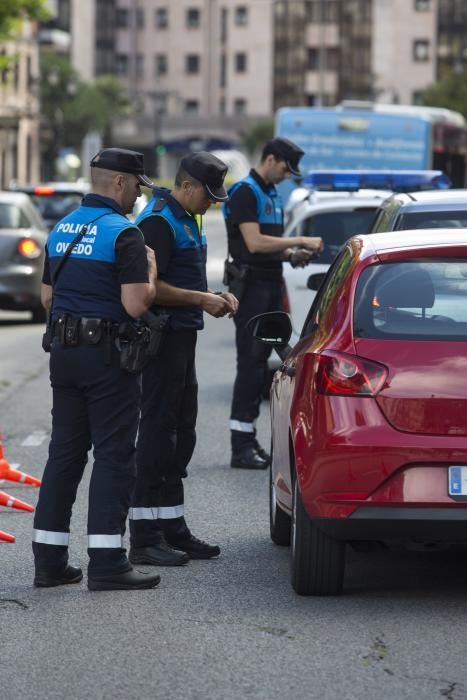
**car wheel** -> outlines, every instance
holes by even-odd
[[[270,533],[271,539],[276,545],[285,546],[290,545],[291,537],[291,517],[284,512],[277,504],[276,491],[272,476],[272,449],[271,452],[271,465],[269,469],[269,491],[270,497],[269,501],[270,519]]]
[[[345,543],[330,537],[321,531],[305,511],[301,498],[297,481],[295,479],[293,501],[291,556],[291,581],[293,589],[300,595],[338,595],[342,590],[345,565]]]
[[[33,323],[45,323],[46,319],[46,312],[42,305],[39,305],[30,310],[32,314],[32,319],[31,319]]]

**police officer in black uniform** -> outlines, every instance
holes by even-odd
[[[201,217],[214,202],[227,200],[223,182],[228,166],[207,151],[186,155],[181,161],[173,191],[155,188],[153,198],[140,215],[137,222],[144,234],[147,245],[154,249],[158,268],[158,287],[153,312],[169,314],[169,327],[162,341],[159,357],[144,369],[141,418],[137,446],[137,483],[129,515],[131,538],[130,559],[131,563],[170,566],[184,565],[190,559],[208,559],[219,555],[220,547],[203,542],[192,534],[185,520],[183,480],[195,446],[195,428],[197,413],[197,383],[195,367],[195,350],[198,331],[203,328],[203,311],[217,318],[237,311],[237,300],[229,293],[212,293],[208,288],[206,277],[206,239]]]
[[[270,457],[256,440],[255,422],[258,416],[268,358],[270,350],[256,343],[246,325],[250,318],[261,313],[280,310],[283,286],[282,275],[282,260],[288,260],[293,266],[308,264],[313,256],[322,250],[322,239],[300,236],[293,239],[294,248],[291,248],[291,240],[282,238],[283,230],[283,209],[280,197],[275,186],[291,174],[299,175],[298,163],[304,152],[297,145],[285,138],[274,138],[266,143],[262,153],[260,164],[242,180],[234,184],[229,190],[229,202],[223,206],[228,236],[228,249],[232,260],[226,265],[226,273],[231,290],[237,293],[240,303],[238,312],[234,319],[236,327],[237,371],[233,392],[230,423],[232,456],[231,466],[236,468],[259,469],[268,467]]]
[[[135,320],[148,309],[154,299],[157,271],[153,252],[145,247],[141,231],[126,218],[141,193],[140,185],[153,185],[144,173],[143,154],[121,149],[104,149],[91,162],[92,193],[85,196],[80,207],[56,224],[48,239],[41,295],[43,305],[52,313],[49,330],[51,337],[50,377],[53,391],[52,432],[49,453],[34,520],[33,549],[35,560],[34,586],[47,587],[75,583],[82,579],[82,570],[68,564],[68,548],[71,513],[90,447],[94,447],[94,464],[90,481],[88,520],[88,587],[92,590],[141,589],[154,588],[159,582],[159,577],[134,571],[121,544],[135,476],[135,442],[139,415],[140,375],[125,373],[120,367],[119,342],[123,342],[135,328]]]

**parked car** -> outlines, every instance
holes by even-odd
[[[271,391],[272,460],[270,476],[270,536],[277,545],[291,544],[291,579],[294,590],[301,595],[337,595],[343,587],[346,545],[358,543],[467,543],[467,384],[462,380],[467,369],[467,229],[438,229],[421,231],[358,236],[349,240],[335,259],[307,315],[299,341],[292,349],[287,346],[292,330],[289,316],[280,312],[258,316],[252,323],[255,338],[277,349],[283,361],[275,375]]]
[[[370,232],[381,232],[410,229],[443,228],[458,228],[467,227],[467,190],[458,189],[443,191],[397,193],[385,200],[379,207],[376,213]]]
[[[40,288],[47,231],[45,224],[36,208],[26,193],[0,192],[0,309],[5,310],[31,311],[34,322],[43,321],[45,314],[40,302]]]
[[[15,187],[14,192],[23,192],[29,195],[36,206],[39,210],[49,232],[59,220],[80,206],[83,196],[89,192],[90,186],[86,181],[82,181],[75,184],[67,182],[57,182],[45,183],[34,186]]]

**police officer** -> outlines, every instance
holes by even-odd
[[[114,148],[102,150],[91,161],[92,193],[85,196],[80,207],[56,224],[48,238],[41,296],[43,305],[51,312],[51,336],[50,376],[53,392],[52,431],[49,454],[34,520],[33,549],[35,560],[35,586],[44,587],[75,583],[82,579],[82,570],[67,564],[71,513],[90,447],[94,447],[94,464],[90,481],[88,520],[88,587],[92,590],[145,589],[157,586],[160,577],[134,571],[121,544],[135,476],[134,464],[140,393],[140,376],[126,373],[120,369],[117,341],[121,332],[134,328],[134,320],[147,310],[154,298],[157,271],[153,252],[145,248],[142,232],[126,218],[141,193],[140,185],[153,185],[144,173],[143,155],[137,152]]]
[[[195,350],[198,331],[203,328],[203,311],[217,318],[237,311],[237,300],[229,293],[212,293],[208,288],[206,277],[206,240],[201,218],[213,202],[227,200],[223,182],[228,166],[208,152],[196,152],[181,159],[173,190],[155,189],[154,196],[138,218],[138,224],[143,232],[147,245],[154,249],[158,267],[158,286],[153,313],[169,313],[169,327],[162,341],[159,357],[144,369],[141,418],[137,446],[137,483],[129,515],[131,539],[130,558],[131,563],[170,566],[183,565],[191,559],[208,559],[219,555],[220,547],[203,542],[192,534],[184,518],[184,495],[183,480],[195,446],[195,428],[197,413],[197,383],[195,367]]]
[[[256,440],[255,423],[259,413],[267,361],[270,351],[256,343],[246,325],[249,319],[260,313],[280,310],[283,284],[282,277],[282,260],[288,260],[294,265],[307,264],[315,253],[322,249],[322,239],[302,236],[293,239],[295,248],[291,248],[291,240],[283,238],[283,209],[280,197],[275,186],[291,174],[300,175],[298,165],[303,152],[297,145],[285,138],[274,138],[266,143],[258,166],[250,171],[249,175],[229,188],[229,201],[224,207],[228,239],[229,254],[233,259],[230,270],[230,284],[234,275],[237,283],[230,288],[237,289],[240,303],[238,312],[234,319],[236,327],[237,373],[234,385],[230,421],[232,454],[231,466],[236,468],[259,469],[268,467],[270,457]]]

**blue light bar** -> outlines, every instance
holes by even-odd
[[[452,184],[448,176],[441,171],[433,170],[423,170],[419,171],[411,170],[379,171],[349,170],[315,170],[303,175],[302,186],[312,189],[328,191],[357,191],[361,189],[384,189],[396,192],[405,192],[423,190],[439,190],[451,188]]]

